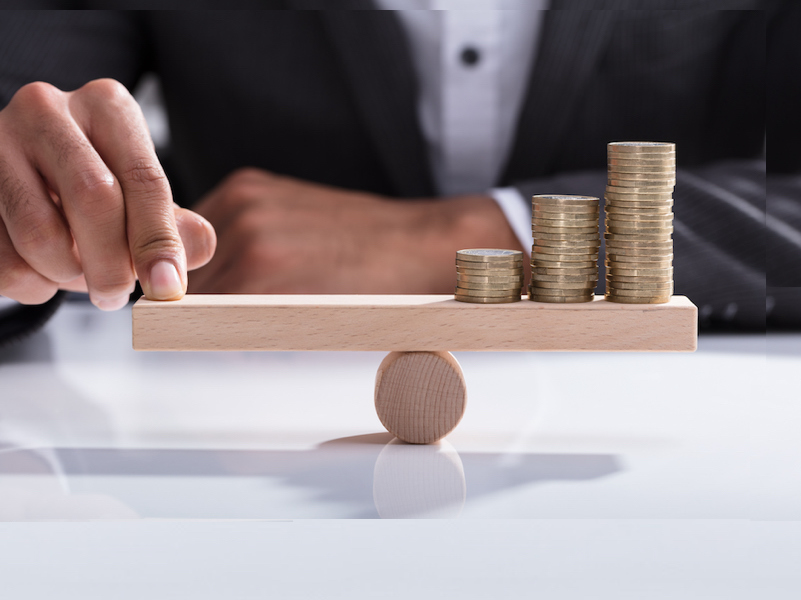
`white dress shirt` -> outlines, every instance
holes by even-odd
[[[524,248],[529,250],[532,244],[530,203],[513,188],[493,188],[509,155],[531,67],[535,58],[543,11],[547,8],[547,0],[376,0],[380,8],[398,10],[398,16],[410,43],[412,58],[419,84],[418,115],[438,192],[443,195],[489,192],[499,205]]]

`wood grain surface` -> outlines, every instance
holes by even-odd
[[[378,369],[375,388],[375,406],[378,417],[389,432],[405,442],[417,444],[428,444],[442,439],[456,427],[464,415],[466,404],[466,386],[462,371],[455,357],[448,352],[391,352],[384,359]]]
[[[651,305],[615,304],[597,296],[592,302],[577,304],[546,304],[524,300],[510,304],[483,305],[458,302],[449,295],[187,295],[182,300],[158,302],[141,299],[133,306],[133,345],[135,350],[168,351],[469,351],[695,351],[697,339],[697,308],[684,296],[674,296],[668,303]]]

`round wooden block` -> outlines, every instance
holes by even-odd
[[[450,352],[392,352],[385,357],[377,372],[375,392],[375,406],[379,418],[388,431],[404,441],[417,444],[431,443],[439,440],[452,431],[461,420],[466,406],[466,386],[460,366]]]

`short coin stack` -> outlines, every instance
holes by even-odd
[[[488,304],[517,302],[521,299],[521,290],[523,283],[522,252],[514,250],[492,249],[467,249],[458,251],[456,256],[457,278],[457,286],[455,292],[455,299],[462,302]]]
[[[535,195],[532,199],[532,230],[534,241],[531,256],[532,277],[529,287],[529,300],[556,303],[575,303],[592,301],[598,279],[598,256],[600,244],[599,225],[599,199],[595,197],[560,195]]]
[[[675,144],[659,142],[613,142],[608,145],[608,183],[605,196],[606,239],[606,299],[614,302],[634,304],[644,303],[651,304],[668,302],[673,292],[673,274],[672,267],[673,249],[672,234],[673,230],[672,195],[675,184],[676,155]]]

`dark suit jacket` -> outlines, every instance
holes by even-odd
[[[155,71],[162,80],[172,134],[168,171],[180,202],[189,205],[231,171],[246,164],[323,183],[399,197],[420,197],[436,195],[416,112],[416,82],[404,33],[391,10],[243,11],[24,13],[3,16],[0,22],[0,107],[25,83],[41,79],[68,90],[99,77],[114,77],[132,88],[144,72]],[[604,195],[607,141],[650,139],[676,141],[680,166],[675,197],[675,293],[686,294],[699,305],[703,325],[765,328],[765,95],[765,43],[768,28],[788,17],[782,4],[757,0],[732,0],[727,7],[746,10],[716,11],[723,3],[703,0],[609,0],[588,5],[622,10],[551,10],[545,19],[537,60],[532,71],[511,155],[497,185],[515,185],[524,193],[570,193]],[[310,0],[249,0],[239,3],[251,8],[308,8],[321,3]],[[371,8],[370,0],[343,0],[323,2],[326,7]],[[587,1],[554,0],[554,9],[585,8]],[[801,263],[801,246],[788,242],[786,250]],[[801,229],[799,210],[788,218],[789,226]],[[634,10],[645,7],[683,10]],[[795,36],[786,26],[784,37]],[[791,196],[800,189],[791,183]]]

